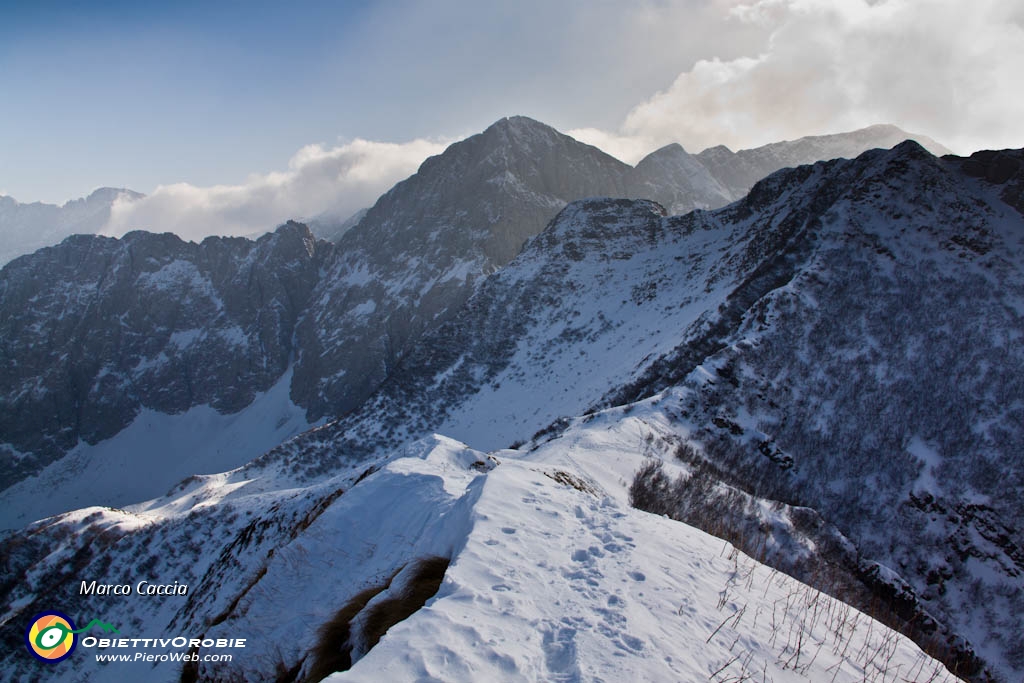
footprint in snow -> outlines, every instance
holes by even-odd
[[[642,640],[638,638],[625,633],[621,633],[618,641],[627,649],[633,652],[638,653],[642,651],[644,647],[644,644]]]
[[[556,630],[545,631],[542,638],[542,646],[545,656],[545,664],[552,675],[548,680],[577,682],[581,680],[577,660],[577,650],[575,642],[576,634],[576,628],[563,627]]]
[[[598,626],[599,631],[611,638],[619,634],[619,629],[625,626],[627,622],[626,618],[618,609],[596,608],[595,613],[602,617],[604,623]]]

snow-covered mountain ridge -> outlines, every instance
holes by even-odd
[[[722,186],[736,198],[745,194],[758,181],[777,170],[834,158],[853,158],[871,148],[891,148],[908,139],[913,139],[935,156],[950,155],[950,150],[926,136],[906,132],[893,125],[878,124],[847,133],[832,135],[809,136],[795,140],[772,143],[756,148],[734,152],[721,145],[707,149],[696,155],[696,160],[710,172]]]
[[[1024,175],[1020,152],[938,160],[911,142],[893,150],[781,172],[760,183],[745,200],[722,210],[670,217],[649,201],[591,200],[571,205],[511,263],[483,281],[451,320],[421,339],[363,408],[280,446],[244,469],[185,481],[167,497],[121,511],[90,509],[40,523],[5,538],[5,638],[15,642],[19,617],[57,598],[83,612],[102,607],[67,588],[77,575],[136,576],[138,564],[161,580],[187,580],[198,587],[185,602],[131,607],[137,625],[225,634],[245,629],[257,635],[241,674],[257,680],[277,670],[307,676],[317,662],[316,635],[337,613],[351,614],[348,639],[327,649],[355,657],[354,677],[390,666],[398,677],[474,678],[481,671],[532,680],[591,675],[590,658],[612,671],[646,670],[652,678],[734,678],[759,666],[773,680],[830,678],[837,668],[793,670],[764,625],[766,603],[748,607],[728,642],[744,643],[744,649],[678,661],[672,643],[710,640],[699,652],[713,652],[715,628],[734,612],[671,626],[652,625],[662,599],[618,589],[617,581],[649,584],[653,596],[686,594],[700,616],[709,606],[690,561],[705,554],[679,523],[650,519],[626,507],[630,490],[643,495],[646,457],[662,462],[666,478],[652,494],[662,513],[717,530],[769,562],[801,557],[812,574],[830,524],[843,551],[918,608],[912,619],[935,628],[923,637],[944,658],[972,679],[1016,679],[1021,594],[1018,466],[1021,316],[1024,219],[1015,207]],[[367,607],[350,604],[363,589],[377,589],[384,603],[412,579],[417,560],[438,556],[450,560],[437,597],[366,652]],[[550,423],[517,451],[474,450],[428,434],[435,431],[502,444]],[[897,675],[927,681],[935,664],[886,654],[899,639],[885,635],[887,646],[872,662],[906,661]],[[736,518],[700,519],[726,494]],[[616,532],[631,537],[637,549],[612,552]],[[898,676],[890,670],[853,673],[855,680]],[[433,632],[460,646],[438,649]],[[567,558],[533,563],[562,548]],[[972,650],[990,669],[970,668]],[[522,487],[544,489],[550,496],[520,494]]]
[[[5,557],[22,580],[4,584],[11,605],[0,618],[4,665],[10,680],[317,680],[336,670],[335,680],[587,680],[618,675],[644,680],[724,680],[753,673],[772,681],[884,681],[900,675],[915,680],[952,681],[953,677],[907,639],[853,609],[751,559],[721,541],[692,528],[630,508],[626,480],[643,461],[644,421],[612,414],[592,424],[618,425],[597,444],[550,444],[531,453],[503,451],[489,456],[443,436],[416,442],[364,470],[341,471],[306,489],[294,490],[269,477],[245,483],[234,473],[192,480],[167,497],[126,510],[88,509],[32,526],[19,540],[4,540]],[[167,662],[99,665],[86,647],[52,668],[20,655],[20,614],[57,601],[70,611],[115,617],[123,638],[145,638],[175,632],[211,640],[246,637],[246,648],[229,664]],[[176,579],[189,584],[189,594],[158,601],[75,596],[61,586],[73,576],[101,571],[115,581]],[[431,560],[442,570],[423,606],[376,641],[380,620]],[[34,593],[31,585],[48,573],[52,593]]]
[[[522,440],[539,428],[592,406],[626,404],[674,386],[686,387],[684,405],[672,414],[699,462],[714,465],[718,477],[758,496],[812,508],[853,542],[856,556],[879,563],[905,579],[913,599],[955,643],[960,638],[1001,671],[1015,671],[1021,594],[1018,460],[1022,452],[1019,405],[1022,360],[1013,341],[1024,335],[1021,318],[1023,217],[1011,204],[1019,198],[1020,152],[1004,152],[998,164],[1018,169],[987,181],[990,155],[938,160],[910,142],[894,150],[782,172],[759,184],[744,201],[720,211],[665,218],[653,203],[595,200],[572,205],[511,264],[484,282],[455,319],[426,338],[363,409],[272,451],[250,468],[255,475],[265,467],[301,482],[435,429],[490,449]]]

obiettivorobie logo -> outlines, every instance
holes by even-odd
[[[162,638],[154,637],[145,638],[137,637],[98,638],[92,635],[79,636],[94,629],[121,634],[115,626],[97,619],[90,620],[84,628],[76,629],[73,621],[67,615],[57,611],[50,610],[36,615],[25,630],[25,646],[35,658],[47,662],[59,662],[69,657],[78,645],[93,651],[97,662],[233,662],[233,654],[209,651],[214,650],[246,648],[246,638],[197,638],[180,635]],[[145,652],[154,649],[163,650],[159,653]],[[201,656],[201,648],[208,652]]]
[[[94,618],[84,628],[76,629],[73,621],[65,614],[55,611],[47,611],[36,615],[26,630],[25,635],[26,646],[31,654],[41,661],[58,662],[68,657],[74,651],[77,644],[77,635],[88,631],[95,626],[105,631],[119,632],[114,626]]]

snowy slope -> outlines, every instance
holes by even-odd
[[[351,618],[351,670],[337,680],[587,680],[618,677],[633,680],[727,680],[745,674],[784,681],[954,680],[911,642],[864,615],[752,560],[715,538],[684,525],[630,508],[626,478],[643,461],[645,440],[641,422],[628,421],[611,438],[551,444],[533,453],[501,451],[489,456],[440,436],[408,446],[367,474],[345,473],[304,490],[276,489],[271,481],[256,482],[257,493],[228,476],[207,478],[167,497],[126,511],[84,510],[35,528],[36,543],[88,528],[102,531],[104,551],[83,558],[84,548],[50,546],[15,590],[0,621],[7,648],[2,658],[11,680],[177,680],[182,664],[140,662],[98,665],[85,647],[60,665],[42,666],[14,647],[20,625],[41,600],[27,591],[45,568],[85,562],[77,571],[89,574],[107,557],[109,577],[130,566],[132,577],[179,578],[191,583],[190,595],[157,600],[76,597],[59,586],[42,600],[78,615],[99,614],[116,621],[123,638],[148,638],[179,632],[205,638],[248,638],[232,663],[198,664],[201,680],[262,680],[289,671],[305,681],[315,666],[322,627],[361,590],[389,584]],[[365,636],[375,606],[397,596],[418,561],[432,555],[449,561],[436,595],[370,649]],[[621,421],[618,413],[598,423]]]
[[[634,449],[610,464],[579,449],[571,455],[551,448],[541,456],[518,459],[511,453],[478,484],[479,492],[468,521],[470,529],[436,597],[424,609],[396,627],[348,672],[327,680],[699,680],[726,681],[747,675],[773,681],[897,680],[898,675],[953,679],[912,644],[850,608],[756,562],[715,538],[687,526],[630,509],[621,485],[605,488],[597,483],[639,464]]]
[[[702,456],[754,493],[813,508],[842,531],[864,557],[880,563],[906,580],[926,610],[969,641],[973,649],[1011,681],[1023,671],[1020,610],[1024,603],[1021,458],[1024,451],[1021,393],[1024,283],[1024,220],[1011,203],[1020,192],[1021,153],[1005,153],[1002,164],[1018,173],[976,174],[992,180],[981,183],[959,173],[966,161],[938,161],[916,146],[902,146],[894,154],[868,154],[840,197],[794,241],[788,275],[751,306],[733,335],[699,361],[705,374],[695,374],[691,351],[684,347],[653,367],[650,374],[609,399],[612,404],[682,384],[693,392],[678,411],[697,426],[692,437]]]

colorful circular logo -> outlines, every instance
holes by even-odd
[[[25,641],[30,652],[38,659],[49,662],[56,662],[64,659],[72,653],[76,645],[76,638],[74,632],[74,625],[70,618],[60,612],[48,611],[35,616],[25,633]]]

